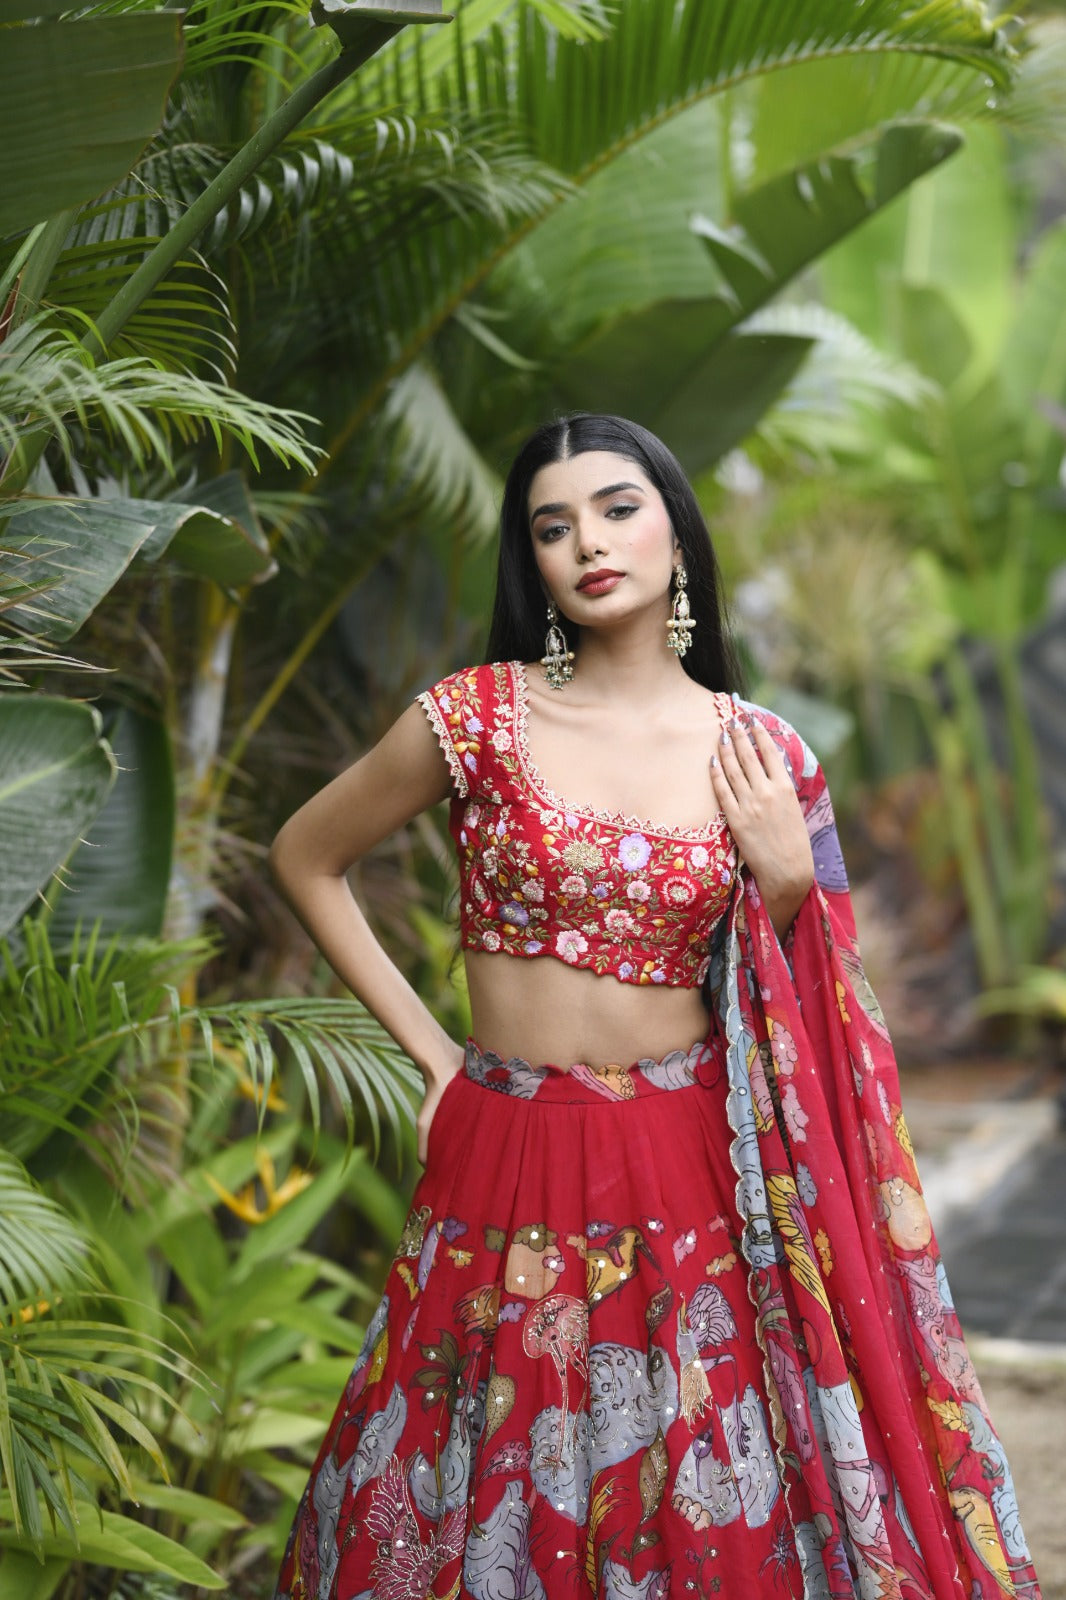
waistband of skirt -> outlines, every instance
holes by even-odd
[[[581,1062],[563,1067],[552,1063],[534,1064],[520,1057],[505,1058],[469,1037],[466,1042],[464,1069],[466,1078],[486,1089],[524,1100],[585,1103],[630,1101],[653,1094],[712,1085],[719,1077],[720,1061],[715,1039],[711,1037],[669,1052],[660,1059],[643,1058],[626,1065],[611,1063],[597,1068]]]

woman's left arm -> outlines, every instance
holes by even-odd
[[[711,780],[717,798],[742,855],[753,876],[779,939],[783,941],[815,881],[814,862],[807,825],[795,786],[780,750],[760,720],[741,711],[724,729],[718,751],[711,759]]]

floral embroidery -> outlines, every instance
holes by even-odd
[[[618,848],[618,858],[627,871],[639,871],[646,865],[652,853],[652,848],[648,840],[641,834],[626,834],[620,842]]]
[[[571,964],[576,964],[580,955],[588,949],[588,942],[581,934],[573,930],[561,930],[556,938],[554,947],[557,954],[565,961]]]
[[[481,749],[479,735],[484,731],[484,724],[476,710],[477,668],[471,668],[420,694],[417,699],[426,712],[448,764],[459,795],[464,798],[470,793],[468,774],[477,774]]]
[[[599,849],[583,840],[575,840],[566,846],[561,853],[564,863],[575,870],[586,870],[595,871],[603,865],[603,854]]]
[[[678,906],[685,906],[689,904],[695,899],[698,892],[696,883],[690,878],[685,876],[675,875],[666,879],[663,884],[663,892],[666,899],[672,904]]]
[[[466,947],[527,958],[543,954],[629,983],[697,987],[707,975],[711,931],[729,903],[736,871],[736,851],[722,815],[704,829],[660,829],[637,818],[601,813],[568,803],[545,787],[531,761],[526,742],[525,681],[520,663],[499,663],[456,673],[419,697],[442,744],[457,790],[450,823],[460,862],[462,943]]]

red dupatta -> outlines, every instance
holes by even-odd
[[[950,1297],[901,1108],[897,1068],[886,1026],[862,968],[844,868],[824,774],[811,751],[789,726],[759,707],[745,706],[765,724],[788,762],[811,836],[817,878],[782,949],[749,870],[744,866],[714,951],[711,984],[729,1078],[728,1110],[743,1240],[771,1404],[778,1457],[803,1569],[804,1600],[993,1600],[1040,1600],[1004,1452],[992,1427]],[[907,1548],[889,1542],[883,1507],[890,1503]]]

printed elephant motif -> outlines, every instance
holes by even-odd
[[[672,1504],[699,1532],[713,1526],[727,1526],[743,1515],[750,1528],[766,1525],[781,1492],[765,1410],[755,1388],[749,1384],[740,1399],[716,1409],[718,1422],[695,1437],[679,1465]],[[728,1454],[724,1457],[715,1450],[714,1433],[720,1430]]]
[[[475,1600],[546,1600],[545,1589],[533,1566],[530,1549],[530,1508],[523,1498],[521,1482],[516,1479],[507,1482],[500,1499],[491,1513],[467,1541],[462,1581]]]
[[[650,1573],[638,1581],[624,1568],[612,1560],[608,1560],[604,1566],[602,1577],[604,1600],[668,1600],[670,1589],[670,1569]]]
[[[678,1411],[678,1376],[665,1351],[655,1347],[649,1352],[613,1342],[591,1345],[589,1356],[590,1415],[592,1424],[591,1461],[593,1473],[618,1463],[651,1443],[661,1425],[665,1434]]]
[[[565,1418],[560,1407],[549,1407],[537,1414],[530,1428],[532,1451],[530,1474],[537,1491],[562,1515],[578,1523],[584,1523],[587,1516],[592,1471],[589,1443],[589,1417],[583,1412],[571,1413]]]
[[[407,1398],[398,1382],[393,1388],[385,1407],[369,1418],[362,1432],[348,1468],[348,1480],[353,1494],[357,1494],[364,1484],[382,1474],[400,1439],[407,1420]]]
[[[470,1396],[466,1407],[459,1406],[451,1417],[448,1438],[441,1453],[438,1475],[421,1450],[416,1451],[409,1470],[409,1484],[413,1502],[420,1513],[430,1521],[437,1522],[446,1511],[456,1511],[465,1504],[473,1454],[484,1424],[487,1380],[483,1380]]]

